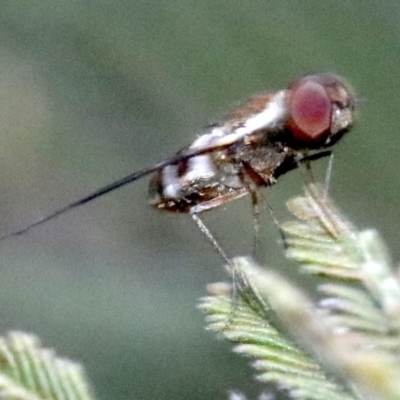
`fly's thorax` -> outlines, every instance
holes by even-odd
[[[287,90],[283,90],[273,93],[262,93],[254,96],[228,114],[223,123],[227,130],[231,132],[235,132],[241,139],[246,140],[246,138],[260,131],[271,132],[281,130],[287,120],[287,109],[286,104]]]
[[[281,171],[293,162],[295,152],[290,148],[286,146],[282,146],[278,143],[268,142],[268,145],[259,145],[259,143],[250,143],[243,145],[241,149],[237,151],[237,155],[243,168],[243,172],[247,181],[253,183],[249,186],[271,186],[275,181],[277,176],[277,171]],[[278,172],[280,176],[282,173]]]

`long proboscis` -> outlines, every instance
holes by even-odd
[[[177,155],[154,165],[135,172],[126,176],[91,193],[59,209],[21,229],[9,233],[0,237],[0,241],[1,241],[14,236],[20,236],[28,231],[78,207],[82,206],[91,201],[101,196],[111,192],[165,167],[169,165],[173,165],[196,156],[209,153],[215,151],[216,147],[220,149],[228,146],[229,142],[222,145],[214,146],[200,150],[198,149],[194,149],[189,152]]]

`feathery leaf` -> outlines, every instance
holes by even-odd
[[[208,315],[207,320],[209,328],[219,332],[226,338],[236,343],[235,351],[255,359],[253,365],[258,371],[257,379],[276,383],[279,387],[287,389],[295,399],[381,399],[394,400],[400,398],[400,283],[398,275],[394,273],[387,251],[378,234],[374,230],[359,231],[350,223],[318,186],[310,185],[305,190],[305,194],[289,201],[288,206],[296,219],[281,225],[286,237],[286,256],[300,264],[302,271],[315,277],[316,287],[320,294],[320,301],[312,301],[298,288],[276,273],[260,268],[251,259],[239,258],[233,260],[234,302],[229,291],[218,286],[212,287],[213,295],[202,300],[201,307]]]
[[[293,398],[313,400],[349,400],[354,399],[349,390],[333,380],[329,379],[317,363],[296,345],[292,340],[282,333],[278,327],[272,323],[273,313],[267,299],[270,290],[274,291],[278,302],[283,302],[288,309],[293,308],[291,293],[291,287],[283,278],[272,272],[263,270],[256,266],[254,262],[247,258],[237,258],[233,260],[240,297],[232,304],[232,293],[221,285],[210,285],[209,289],[214,295],[203,298],[199,307],[208,314],[207,318],[208,328],[221,333],[225,338],[238,344],[233,348],[235,352],[245,355],[254,359],[253,366],[257,371],[257,378],[262,381],[275,383],[281,388],[289,392]]]
[[[80,365],[67,359],[57,358],[52,350],[42,348],[40,343],[36,336],[21,332],[15,331],[10,333],[5,337],[0,338],[0,399],[25,400],[59,399],[66,400],[92,400],[93,396]]]

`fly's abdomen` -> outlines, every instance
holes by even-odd
[[[221,165],[216,164],[210,155],[200,155],[173,165],[168,165],[157,173],[152,179],[149,186],[149,203],[158,209],[173,212],[181,212],[185,213],[189,212],[194,206],[208,202],[224,196],[241,189],[243,185],[236,172],[230,174],[229,179],[225,171],[221,170]]]

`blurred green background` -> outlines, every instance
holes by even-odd
[[[309,72],[330,71],[343,75],[352,83],[362,102],[356,128],[336,147],[331,194],[350,217],[360,228],[375,227],[381,231],[395,259],[400,259],[398,242],[400,157],[400,3],[396,1],[281,1],[194,1],[18,0],[0,1],[0,230],[3,234],[27,224],[105,184],[169,156],[188,143],[209,123],[254,92],[285,87],[292,79]],[[46,345],[57,348],[58,353],[83,362],[99,399],[224,399],[228,389],[240,389],[253,398],[264,388],[253,381],[246,361],[230,352],[230,347],[203,329],[203,316],[195,307],[207,283],[226,279],[220,258],[187,216],[163,215],[146,205],[147,179],[142,180],[26,234],[1,243],[0,330],[20,329],[37,333]],[[252,242],[252,219],[249,198],[203,216],[229,255],[250,254]],[[283,258],[279,237],[267,212],[262,212],[261,260],[293,275],[293,268]],[[304,179],[298,170],[281,179],[278,185],[268,191],[268,198],[279,219],[287,218],[284,201],[300,192]],[[327,162],[323,160],[314,164],[314,174],[323,180]]]

